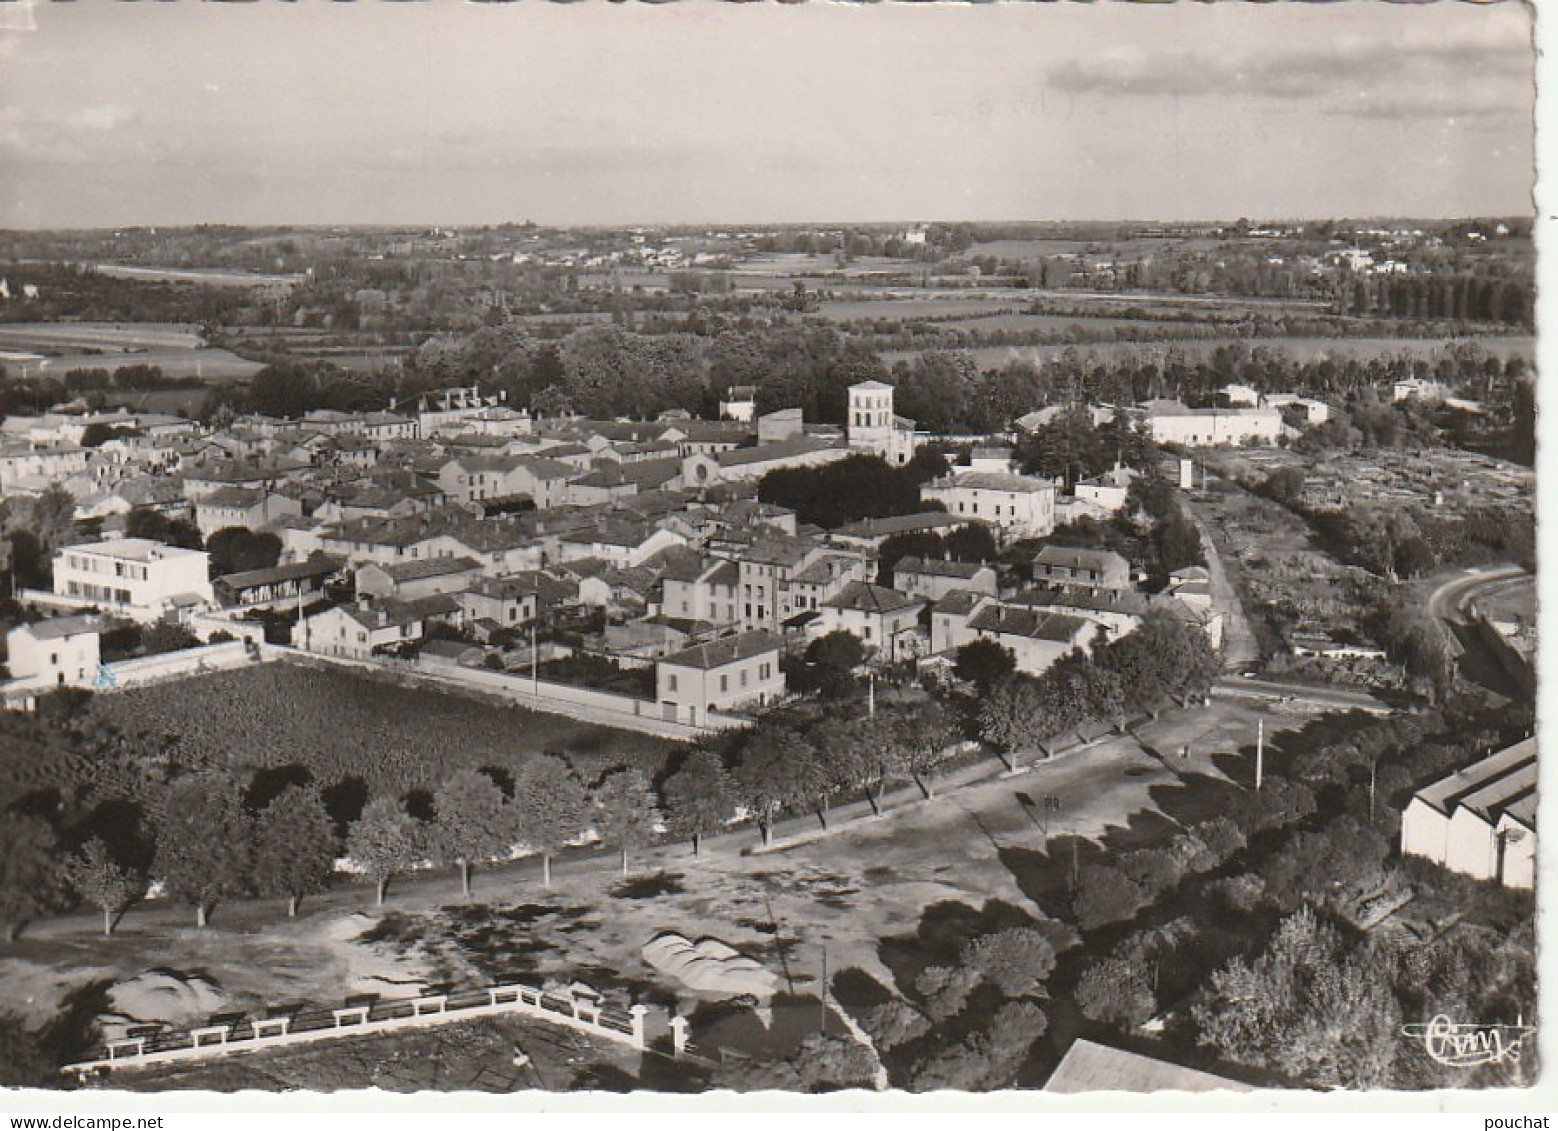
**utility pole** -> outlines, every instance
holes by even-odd
[[[1255,780],[1255,789],[1258,793],[1261,789],[1263,778],[1263,758],[1264,740],[1263,717],[1258,720]]]
[[[1377,767],[1377,757],[1370,762],[1369,799],[1369,819],[1371,824],[1374,820],[1375,810],[1376,783]]]
[[[827,1027],[828,969],[826,941],[822,942],[821,960],[821,979],[819,997],[819,1031],[825,1034]]]
[[[875,702],[874,685],[875,673],[873,671],[868,673],[868,717],[874,720],[876,711]]]
[[[531,669],[533,694],[539,699],[538,654],[538,621],[533,619],[531,625]]]

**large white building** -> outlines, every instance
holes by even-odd
[[[1284,422],[1280,411],[1273,408],[1192,409],[1177,401],[1157,400],[1143,406],[1146,429],[1153,442],[1188,447],[1258,444],[1275,445],[1282,433]]]
[[[122,612],[139,621],[154,620],[173,608],[214,603],[214,592],[209,578],[208,553],[165,545],[148,539],[126,538],[105,542],[80,544],[60,549],[53,561],[54,594],[81,606],[96,606]]]
[[[850,448],[877,454],[891,464],[900,465],[907,464],[913,456],[916,444],[914,421],[894,414],[894,387],[878,381],[867,381],[851,386],[848,391],[847,437]]]
[[[1507,748],[1419,790],[1403,813],[1401,829],[1401,854],[1424,857],[1451,870],[1508,887],[1531,889],[1534,885],[1536,846],[1536,801],[1537,749],[1534,737]]]
[[[940,501],[950,515],[981,520],[998,527],[1008,536],[1014,538],[1043,537],[1052,532],[1056,523],[1056,484],[1047,478],[990,472],[965,472],[934,480],[922,486],[919,493],[922,501]]]

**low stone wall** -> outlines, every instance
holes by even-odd
[[[750,720],[740,716],[712,713],[698,727],[662,718],[657,703],[628,696],[485,669],[422,664],[415,661],[385,659],[363,660],[308,652],[268,645],[263,652],[300,662],[316,662],[391,673],[437,685],[497,697],[539,712],[557,714],[601,725],[684,741],[708,732],[750,725]]]
[[[92,686],[93,691],[109,693],[203,673],[242,667],[263,660],[263,652],[251,649],[245,642],[237,640],[100,665],[99,673]]]
[[[1469,622],[1472,629],[1488,648],[1504,671],[1526,696],[1535,697],[1537,683],[1535,665],[1501,633],[1487,617],[1479,612],[1471,616]]]

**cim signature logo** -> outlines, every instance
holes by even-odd
[[[1468,1068],[1486,1064],[1519,1061],[1522,1041],[1536,1030],[1519,1022],[1513,1025],[1455,1023],[1447,1015],[1439,1014],[1426,1023],[1414,1023],[1404,1026],[1402,1031],[1405,1035],[1421,1041],[1428,1056],[1435,1061],[1446,1066]]]

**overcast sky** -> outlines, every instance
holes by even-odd
[[[844,5],[719,4],[697,0],[668,5],[420,3],[261,3],[0,4],[0,21],[35,27],[0,31],[0,227],[46,227],[192,223],[602,223],[1469,215],[1531,212],[1533,63],[1528,10],[1513,3],[1352,4]]]

